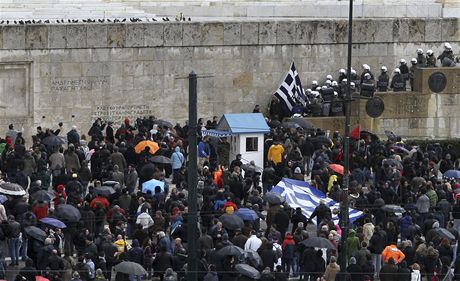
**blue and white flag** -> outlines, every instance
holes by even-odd
[[[319,204],[322,199],[331,210],[340,209],[340,204],[332,199],[327,197],[323,192],[310,186],[308,183],[301,181],[285,178],[284,178],[270,191],[278,194],[285,199],[291,208],[301,208],[303,214],[309,218],[315,209]],[[353,222],[360,217],[364,214],[362,212],[351,208],[349,208],[349,218],[350,222]],[[335,224],[339,223],[338,215],[333,214],[332,218]],[[316,217],[312,220],[316,225]]]
[[[302,86],[299,75],[296,69],[294,62],[292,62],[290,68],[281,84],[278,89],[274,94],[283,105],[291,112],[295,106],[299,103],[304,106],[307,106],[308,99]]]

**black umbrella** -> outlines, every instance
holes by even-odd
[[[171,164],[171,159],[167,157],[161,155],[157,155],[149,158],[150,162],[160,164]]]
[[[247,264],[238,264],[235,266],[235,270],[242,275],[256,280],[260,279],[261,275],[259,271],[253,267]]]
[[[117,189],[121,187],[120,183],[116,181],[106,181],[102,183],[102,186],[107,186],[111,187],[116,190]]]
[[[283,122],[281,125],[282,128],[291,129],[295,129],[300,128],[300,124],[299,126],[297,123],[286,121],[288,122]]]
[[[24,229],[27,235],[37,240],[42,241],[46,241],[44,240],[48,237],[47,236],[46,232],[39,228],[35,226],[28,226],[24,228]]]
[[[70,222],[78,222],[81,218],[81,214],[79,210],[73,206],[68,204],[60,204],[56,209],[56,216],[61,219],[66,220]]]
[[[141,264],[134,262],[124,261],[114,266],[114,270],[117,272],[126,273],[124,274],[142,275],[146,275],[148,274],[144,267],[140,265]]]
[[[387,204],[389,205],[384,205],[381,209],[386,212],[395,213],[404,213],[405,211],[406,210],[402,207],[397,205]]]
[[[246,262],[252,266],[258,268],[262,266],[263,264],[263,262],[260,256],[256,251],[249,249],[245,251],[243,257]]]
[[[271,120],[268,124],[271,128],[275,128],[280,126],[281,124],[282,123],[278,120]]]
[[[436,228],[435,231],[441,238],[445,238],[449,240],[453,241],[455,240],[455,236],[448,230],[444,228]]]
[[[312,143],[316,145],[320,145],[324,144],[330,146],[332,145],[332,143],[330,139],[324,135],[322,135],[312,138]]]
[[[236,230],[236,229],[244,227],[244,221],[238,216],[234,214],[223,214],[223,215],[219,217],[219,219],[222,223],[223,227],[230,230]]]
[[[26,192],[19,184],[7,182],[4,182],[0,184],[0,192],[1,194],[17,196],[22,196],[26,194]]]
[[[236,246],[232,245],[228,246],[226,246],[217,251],[217,254],[222,257],[228,256],[232,256],[239,257],[244,254],[244,250]]]
[[[274,205],[278,205],[282,204],[285,200],[279,194],[272,192],[267,192],[263,197],[264,200],[270,204]]]
[[[330,249],[335,249],[335,246],[327,239],[320,237],[311,237],[301,242],[301,244],[307,247],[325,248]]]
[[[157,126],[164,127],[173,128],[173,124],[170,122],[165,120],[159,119],[155,120],[154,119],[153,123],[159,125]]]
[[[304,129],[308,130],[310,129],[314,129],[314,127],[311,123],[306,120],[302,118],[292,118],[287,122],[291,122],[297,124]]]
[[[102,195],[107,196],[111,195],[115,193],[115,190],[110,186],[99,186],[94,188],[94,193],[97,195]]]
[[[66,140],[62,137],[54,135],[52,135],[45,138],[41,141],[42,143],[48,146],[58,146],[62,145],[66,143]]]
[[[39,190],[30,195],[31,198],[35,201],[39,201],[48,202],[55,197],[54,196],[54,195],[50,193],[45,190]]]

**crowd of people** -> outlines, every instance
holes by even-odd
[[[198,245],[198,280],[285,280],[292,278],[333,281],[341,276],[353,281],[373,280],[377,278],[384,281],[408,280],[443,280],[453,270],[455,279],[460,270],[460,260],[456,259],[460,222],[459,185],[456,180],[460,175],[460,155],[450,147],[444,148],[435,144],[424,147],[412,146],[391,133],[384,140],[369,132],[353,134],[350,155],[351,179],[348,193],[342,190],[342,174],[330,168],[330,164],[343,164],[342,136],[336,131],[331,135],[319,129],[285,128],[278,122],[269,122],[271,129],[265,140],[265,167],[257,167],[241,158],[228,159],[229,144],[226,138],[201,137],[202,130],[215,128],[219,119],[215,118],[206,122],[200,118],[199,124],[197,205],[199,212],[199,230],[196,234]],[[62,123],[56,130],[37,127],[37,132],[28,145],[21,132],[10,126],[5,138],[0,141],[2,182],[0,186],[0,254],[0,273],[5,279],[9,272],[18,272],[14,280],[35,280],[35,276],[42,276],[51,280],[91,281],[96,280],[186,280],[188,244],[187,126],[174,125],[153,117],[138,118],[133,124],[128,118],[119,125],[98,119],[85,135],[74,127],[65,134]],[[301,208],[293,209],[270,191],[283,177],[304,181],[340,203],[347,195],[351,206],[364,214],[347,229],[342,229],[332,218],[332,210],[322,201],[308,218]],[[346,252],[340,250],[340,241],[343,231],[349,231]],[[310,246],[315,237],[324,238],[328,246]],[[346,255],[346,268],[339,268],[338,255]],[[143,188],[153,179],[156,183],[152,188]],[[138,264],[144,271],[128,269]],[[316,218],[317,227],[309,227]]]
[[[368,64],[363,64],[361,74],[358,74],[356,70],[352,68],[350,74],[351,80],[350,84],[352,94],[358,94],[366,98],[372,98],[375,92],[386,92],[390,90],[395,92],[408,91],[414,91],[415,68],[419,68],[443,66],[441,67],[455,67],[459,61],[460,57],[455,57],[453,51],[451,44],[446,42],[442,53],[437,58],[432,50],[427,50],[426,53],[421,49],[416,49],[416,56],[410,60],[410,64],[407,63],[406,59],[401,58],[397,67],[393,69],[393,74],[389,75],[387,66],[381,66],[379,75],[374,74]],[[340,69],[336,80],[332,74],[327,74],[324,80],[313,80],[310,86],[304,91],[308,99],[305,107],[302,102],[297,102],[297,104],[291,112],[284,112],[286,109],[281,106],[279,101],[274,97],[271,108],[272,115],[276,115],[281,118],[291,116],[292,112],[308,116],[344,116],[344,98],[347,92],[347,74],[345,69]]]

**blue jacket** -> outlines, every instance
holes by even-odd
[[[206,146],[205,142],[201,141],[198,145],[198,157],[205,158],[205,157],[209,157],[211,152],[210,153],[210,149],[209,144],[206,150]]]
[[[183,154],[181,153],[180,148],[178,145],[175,149],[174,153],[171,156],[171,161],[172,169],[180,169],[182,166],[185,160],[185,158]]]

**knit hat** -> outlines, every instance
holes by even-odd
[[[351,257],[349,261],[349,264],[356,264],[356,258],[355,257]]]

